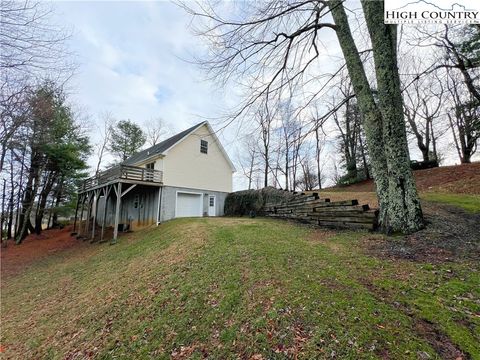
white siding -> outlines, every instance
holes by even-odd
[[[208,127],[204,125],[185,138],[171,149],[167,153],[163,160],[163,172],[164,184],[168,186],[175,186],[188,188],[228,192],[232,192],[232,169],[230,164],[225,157],[221,149],[213,137],[209,132]],[[208,141],[208,154],[200,153],[200,140],[204,140]]]
[[[147,164],[153,162],[155,162],[154,169],[157,170],[163,171],[163,158],[161,157],[157,157],[159,158],[150,159],[139,162],[135,164],[135,166],[144,167],[146,167]]]

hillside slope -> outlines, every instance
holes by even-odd
[[[455,262],[444,262],[445,256],[430,264],[382,255],[374,249],[387,242],[383,236],[361,232],[336,232],[308,228],[270,219],[229,218],[175,219],[157,227],[122,236],[118,245],[94,244],[68,248],[42,258],[32,259],[26,268],[2,276],[2,342],[0,347],[3,359],[111,359],[115,358],[136,359],[281,359],[344,358],[357,359],[480,358],[479,337],[480,317],[478,306],[479,262],[467,252]]]
[[[418,190],[422,192],[430,191],[446,193],[469,194],[480,195],[480,162],[475,163],[441,167],[415,171],[414,174]],[[370,192],[374,191],[373,180],[367,180],[362,182],[348,186],[342,187],[336,187],[325,189],[327,191]]]

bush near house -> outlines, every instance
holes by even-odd
[[[250,214],[252,211],[256,214],[262,214],[265,203],[270,202],[279,202],[286,199],[291,198],[294,194],[291,192],[270,187],[267,187],[259,190],[247,190],[230,193],[225,200],[225,215],[230,216],[242,216]]]

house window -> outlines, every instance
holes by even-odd
[[[146,166],[147,169],[154,169],[154,167],[155,163],[153,162],[149,163],[147,163]]]
[[[211,207],[215,206],[215,199],[213,196],[209,198],[209,206]]]
[[[206,154],[208,153],[208,141],[204,140],[201,140],[200,148],[200,152]]]

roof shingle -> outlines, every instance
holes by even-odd
[[[133,165],[155,155],[161,154],[182,139],[188,135],[197,128],[204,124],[206,122],[201,122],[192,127],[181,132],[155,145],[151,147],[141,151],[131,156],[122,163],[124,165]]]

